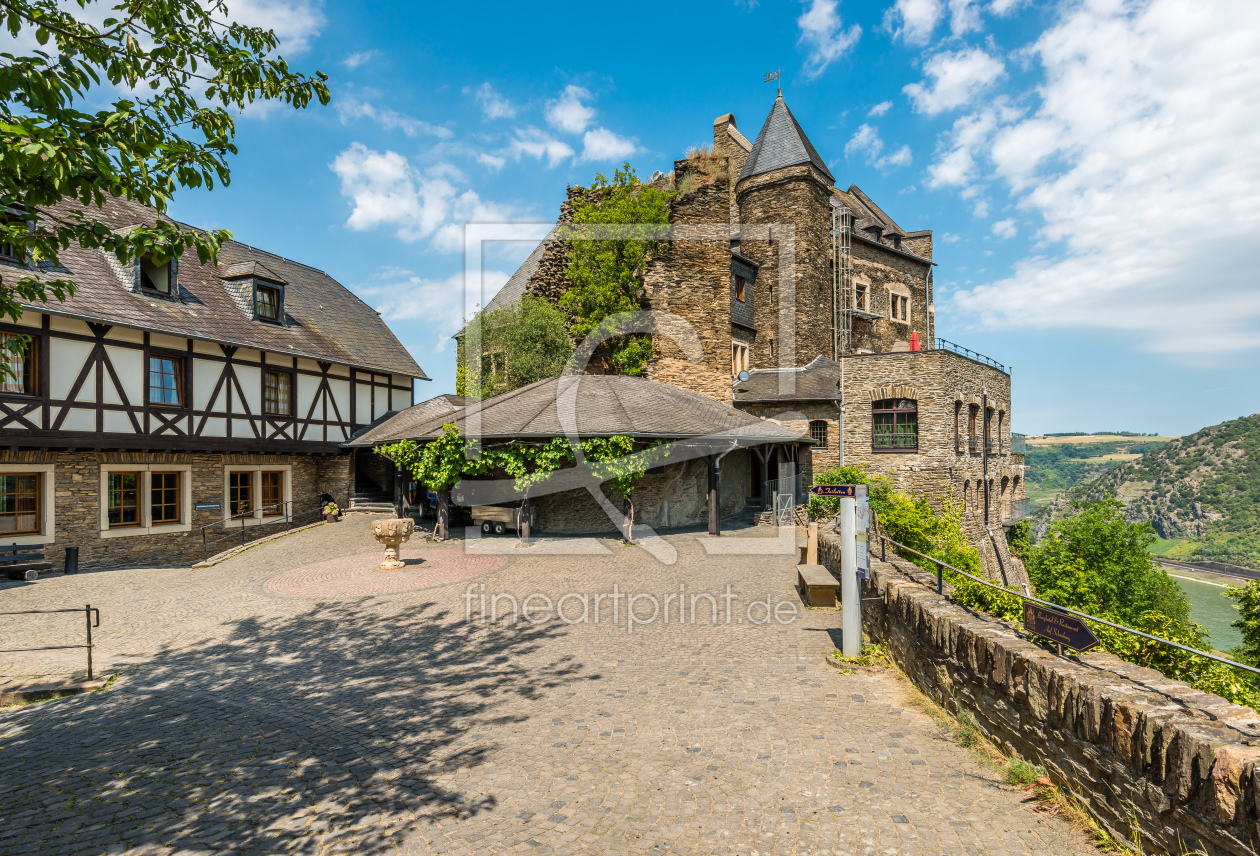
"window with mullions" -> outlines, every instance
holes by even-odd
[[[875,402],[872,406],[872,448],[877,450],[906,451],[917,449],[917,402],[909,399],[888,399]]]
[[[265,471],[261,473],[262,513],[264,517],[273,516],[280,516],[284,515],[283,498],[283,471]]]
[[[0,375],[0,394],[25,395],[37,395],[36,381],[37,377],[35,356],[38,352],[34,346],[34,340],[12,333],[0,333],[0,357],[7,365],[7,371]]]
[[[175,524],[180,522],[180,472],[158,472],[151,474],[151,523],[155,525],[166,524]]]
[[[0,535],[38,534],[41,530],[40,513],[40,473],[12,474],[0,475]]]
[[[141,475],[135,472],[125,473],[108,473],[107,496],[108,524],[110,528],[134,527],[141,525],[140,506],[140,485]]]
[[[277,288],[256,284],[255,289],[255,314],[258,319],[276,322],[280,322],[281,304],[280,292]]]
[[[151,355],[149,361],[149,403],[177,407],[183,407],[184,363],[183,358],[158,355]]]
[[[253,510],[252,471],[234,472],[229,474],[229,512],[231,517],[252,516]]]
[[[269,415],[291,416],[291,393],[292,375],[286,372],[267,370],[264,374],[264,412]]]
[[[828,423],[824,420],[814,420],[809,423],[810,436],[815,442],[818,448],[826,448],[828,444]]]

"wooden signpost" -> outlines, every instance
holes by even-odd
[[[1098,645],[1099,641],[1087,625],[1079,618],[1031,603],[1024,602],[1024,627],[1028,631],[1078,651],[1086,651]]]

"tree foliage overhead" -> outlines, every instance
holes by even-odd
[[[111,197],[125,197],[165,213],[176,189],[229,184],[228,156],[236,153],[234,114],[256,101],[278,101],[303,109],[314,99],[325,104],[330,100],[325,75],[295,73],[275,51],[279,42],[273,31],[232,23],[225,0],[125,0],[113,6],[88,0],[2,0],[0,10],[9,35],[31,34],[40,47],[23,56],[0,52],[0,204],[8,213],[0,228],[0,241],[14,246],[23,262],[57,268],[61,251],[73,245],[110,251],[124,264],[150,252],[159,265],[191,248],[203,264],[216,258],[220,245],[232,236],[225,230],[183,231],[164,217],[120,235],[93,214]],[[0,311],[16,320],[21,311],[16,298],[38,303],[52,297],[63,300],[75,290],[70,281],[28,276],[0,287]]]
[[[574,200],[574,222],[576,226],[617,227],[617,235],[590,239],[578,237],[571,241],[571,260],[566,271],[570,285],[558,302],[575,320],[570,333],[579,340],[597,331],[609,316],[645,309],[644,268],[649,258],[661,252],[665,245],[660,234],[669,221],[669,193],[654,186],[640,184],[634,170],[628,163],[615,171],[612,182],[598,172],[589,193]],[[634,376],[640,375],[651,356],[651,339],[644,334],[616,337],[611,346],[608,359],[618,373]]]
[[[465,329],[471,329],[479,325],[481,361],[479,378],[475,373],[477,368],[466,363],[461,364],[460,393],[479,388],[480,398],[485,399],[561,374],[574,349],[567,330],[567,320],[563,312],[541,296],[527,294],[517,303],[487,312],[479,312]]]

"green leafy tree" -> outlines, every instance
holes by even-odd
[[[1260,666],[1260,581],[1252,581],[1242,586],[1231,586],[1224,591],[1224,596],[1230,598],[1236,602],[1240,615],[1231,625],[1241,632],[1243,642],[1231,650],[1231,655],[1240,661],[1248,664]]]
[[[469,326],[480,324],[481,359],[479,385],[481,399],[489,398],[562,373],[574,349],[567,330],[567,319],[563,312],[544,298],[526,294],[519,303],[481,314]],[[462,389],[478,389],[478,378],[464,376]],[[468,365],[461,362],[461,371],[467,375]]]
[[[22,262],[57,269],[61,251],[73,245],[112,252],[123,264],[149,253],[159,265],[192,249],[205,264],[232,235],[226,230],[182,230],[165,216],[120,235],[99,219],[99,209],[111,197],[125,197],[152,207],[163,216],[176,188],[225,185],[231,180],[227,157],[236,153],[234,114],[256,101],[280,101],[301,109],[313,99],[329,103],[326,75],[294,73],[282,57],[272,55],[279,43],[273,31],[232,23],[224,0],[124,0],[110,7],[99,27],[88,21],[93,0],[3,0],[0,11],[10,36],[29,31],[41,47],[25,55],[0,53],[0,242],[13,246]],[[16,320],[21,313],[20,301],[64,300],[75,291],[72,281],[31,274],[0,285],[0,312]],[[112,98],[102,110],[89,108]]]
[[[1031,522],[1026,519],[1014,524],[1007,530],[1006,536],[1009,547],[1017,557],[1022,557],[1029,549],[1031,545]]]
[[[439,505],[435,533],[439,539],[444,540],[449,536],[449,490],[462,476],[467,461],[466,444],[454,424],[446,424],[438,438],[422,445],[412,440],[404,440],[376,448],[376,452],[407,469],[418,483],[436,492],[439,498]]]
[[[571,331],[579,341],[599,329],[610,315],[644,309],[643,269],[648,259],[665,247],[660,234],[669,221],[669,193],[652,186],[640,184],[633,168],[628,163],[615,171],[612,182],[598,172],[589,192],[574,201],[574,225],[617,227],[625,234],[599,239],[578,238],[571,242],[571,260],[566,271],[569,287],[558,302],[575,319]],[[634,376],[640,375],[651,356],[651,341],[649,336],[631,335],[614,338],[609,353],[610,364],[619,373]]]
[[[1189,621],[1189,603],[1174,580],[1158,566],[1147,551],[1156,538],[1149,523],[1131,523],[1124,519],[1122,505],[1112,496],[1096,502],[1077,504],[1073,515],[1052,524],[1046,536],[1026,552],[1024,558],[1032,584],[1042,599],[1092,614],[1117,616],[1121,622],[1133,627],[1144,613],[1155,611],[1181,622]]]

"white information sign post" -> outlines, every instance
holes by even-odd
[[[861,632],[860,587],[858,578],[856,509],[858,500],[853,496],[843,496],[840,500],[842,625],[842,654],[847,658],[858,657],[861,652]]]

